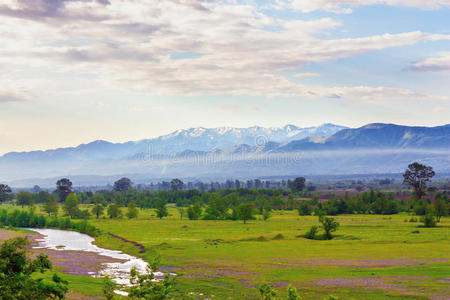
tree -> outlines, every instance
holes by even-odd
[[[130,274],[130,282],[131,286],[129,289],[129,298],[134,299],[146,299],[161,300],[168,299],[169,293],[173,289],[174,283],[174,279],[171,279],[168,273],[166,273],[164,279],[160,281],[155,281],[155,274],[159,269],[159,264],[161,258],[157,257],[151,261],[147,267],[147,273],[141,274],[137,271],[135,267],[132,268]]]
[[[258,285],[258,289],[260,293],[261,299],[262,300],[276,300],[276,296],[277,294],[275,290],[268,284],[267,283],[263,283]]]
[[[298,192],[302,191],[305,187],[305,181],[306,181],[304,177],[297,177],[291,184],[291,188],[292,192]]]
[[[134,201],[130,201],[128,205],[127,214],[126,214],[129,219],[136,218],[137,218],[138,214],[138,209],[137,209]]]
[[[94,205],[91,211],[93,215],[95,215],[97,219],[103,214],[106,203],[104,196],[100,193],[96,193],[95,195],[94,193],[93,199]]]
[[[253,215],[253,204],[251,203],[241,203],[237,208],[237,214],[239,219],[244,221],[244,224],[246,224],[246,221],[254,218]]]
[[[111,204],[108,206],[107,213],[110,218],[118,218],[122,216],[122,213],[120,208],[118,204]]]
[[[166,201],[162,199],[159,199],[156,203],[156,211],[157,217],[161,219],[166,216],[168,215],[168,211],[166,205]]]
[[[331,233],[336,231],[338,229],[339,225],[339,224],[334,218],[330,217],[322,216],[323,215],[319,216],[319,221],[322,225],[323,230],[325,231],[324,238],[328,240],[330,240],[332,239],[332,235]]]
[[[435,216],[430,213],[429,213],[425,215],[421,220],[424,224],[425,227],[436,227],[436,220]]]
[[[68,195],[72,193],[72,183],[69,179],[65,178],[61,178],[63,179],[58,180],[56,184],[56,191],[54,191],[58,194],[60,201],[60,202],[64,202],[66,199]]]
[[[419,199],[425,195],[426,187],[427,182],[431,180],[431,179],[435,174],[431,166],[427,166],[414,162],[408,166],[408,168],[403,175],[404,180],[403,183],[408,185],[415,189],[415,194]]]
[[[433,205],[434,207],[434,211],[436,218],[437,222],[440,222],[441,217],[444,216],[448,216],[448,212],[449,210],[448,206],[447,201],[440,193],[436,195]]]
[[[311,215],[312,209],[310,202],[306,200],[302,201],[301,200],[298,208],[298,212],[299,216],[302,216]]]
[[[54,216],[57,216],[59,208],[57,201],[56,196],[51,196],[47,198],[48,199],[44,202],[43,209],[50,217],[53,213]]]
[[[301,298],[298,294],[297,289],[291,285],[289,285],[287,289],[288,293],[288,295],[287,300],[301,300]]]
[[[188,218],[191,220],[197,220],[201,217],[202,213],[202,209],[200,205],[201,204],[195,203],[194,205],[190,206],[189,207],[187,210]]]
[[[11,188],[7,185],[3,184],[0,184],[0,204],[8,200],[9,198],[9,194],[12,193],[12,192]]]
[[[0,299],[5,300],[21,300],[32,299],[36,300],[55,299],[64,299],[68,290],[66,281],[54,274],[50,282],[37,277],[35,273],[39,272],[43,273],[53,267],[47,256],[41,254],[32,260],[27,257],[27,251],[25,247],[30,244],[26,238],[16,238],[5,241],[2,245],[0,251]]]
[[[176,178],[174,179],[172,179],[171,183],[170,181],[171,189],[174,191],[178,191],[183,189],[183,185],[184,185],[183,181],[179,180],[181,179]]]
[[[104,275],[103,286],[103,293],[106,299],[109,300],[113,300],[115,296],[115,290],[119,289],[118,288],[118,285],[113,281],[111,276],[107,274]]]
[[[77,196],[74,194],[72,193],[68,195],[65,201],[63,208],[66,213],[70,218],[74,218],[78,217],[79,213],[78,200]]]
[[[32,203],[32,197],[31,193],[30,193],[26,191],[21,191],[17,193],[16,197],[17,205],[21,205],[22,207],[22,208],[26,205],[31,205]]]
[[[132,188],[132,181],[128,178],[124,177],[118,180],[119,181],[114,182],[114,187],[113,189],[118,192],[121,192],[126,191]]]

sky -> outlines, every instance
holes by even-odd
[[[305,127],[328,123],[356,127],[375,122],[428,126],[450,124],[450,0],[275,0],[271,1],[205,0],[1,0],[0,5],[0,153],[71,146],[99,139],[118,142],[155,137],[183,128],[232,126],[246,127],[255,125],[277,127],[289,124]]]

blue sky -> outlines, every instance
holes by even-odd
[[[0,6],[0,153],[76,145],[98,139],[118,142],[153,137],[182,128],[232,126],[281,126],[288,124],[311,126],[329,122],[355,127],[374,122],[432,126],[450,123],[450,0],[338,0],[216,1],[186,0],[148,1],[90,0],[86,1],[20,0],[6,0]]]

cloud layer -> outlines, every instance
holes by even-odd
[[[307,20],[284,19],[266,14],[264,9],[249,2],[205,0],[126,1],[116,0],[9,0],[0,5],[0,64],[17,79],[32,70],[41,73],[57,71],[66,74],[88,75],[98,81],[116,88],[129,89],[159,95],[198,95],[211,94],[250,95],[274,97],[325,97],[329,98],[375,100],[409,98],[425,99],[431,96],[396,87],[372,87],[368,86],[332,87],[309,86],[299,83],[303,77],[312,77],[316,74],[300,71],[304,66],[312,62],[324,62],[390,48],[411,45],[429,41],[450,40],[450,35],[425,33],[420,31],[352,38],[335,39],[327,37],[328,33],[339,28],[342,23],[331,18],[322,18]],[[433,9],[448,5],[450,1],[389,0],[305,1],[297,0],[283,3],[303,12],[308,12],[320,9],[335,12],[348,12],[349,7],[379,3]],[[448,53],[443,57],[414,64],[413,69],[425,68],[431,64],[439,65],[439,59],[448,60]],[[21,97],[6,93],[3,99],[20,99]],[[283,74],[288,70],[298,73],[292,78]]]

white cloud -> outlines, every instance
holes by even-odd
[[[183,95],[216,94],[278,96],[301,95],[307,97],[329,97],[335,95],[341,98],[356,97],[373,99],[416,95],[401,89],[377,88],[338,88],[330,89],[305,86],[291,81],[281,73],[285,71],[296,71],[311,62],[323,62],[389,48],[410,45],[426,41],[449,40],[450,36],[424,33],[420,31],[355,38],[339,39],[320,39],[321,34],[342,26],[340,22],[330,18],[323,18],[312,20],[287,20],[267,15],[251,4],[237,4],[232,1],[187,1],[179,0],[151,1],[139,0],[131,1],[109,0],[58,1],[42,0],[37,1],[15,0],[0,6],[0,63],[6,70],[14,73],[16,78],[29,75],[30,67],[35,73],[46,74],[58,72],[66,76],[76,76],[106,83],[113,88],[125,88],[158,95]],[[171,54],[181,52],[203,54],[194,58],[172,59]],[[356,4],[364,1],[338,1],[337,4]],[[299,73],[298,77],[315,76],[309,73]],[[329,1],[317,1],[325,5]]]
[[[450,0],[313,0],[315,1],[307,0],[290,0],[292,1],[280,2],[283,7],[289,6],[296,10],[306,13],[312,12],[318,10],[322,10],[338,14],[347,13],[352,13],[352,7],[374,5],[384,5],[406,7],[410,7],[428,10],[437,9],[450,6]]]
[[[318,77],[321,75],[317,73],[298,73],[293,76],[295,77]]]
[[[450,52],[439,52],[436,57],[427,58],[416,62],[412,64],[407,68],[414,71],[433,72],[449,72],[450,70]]]

